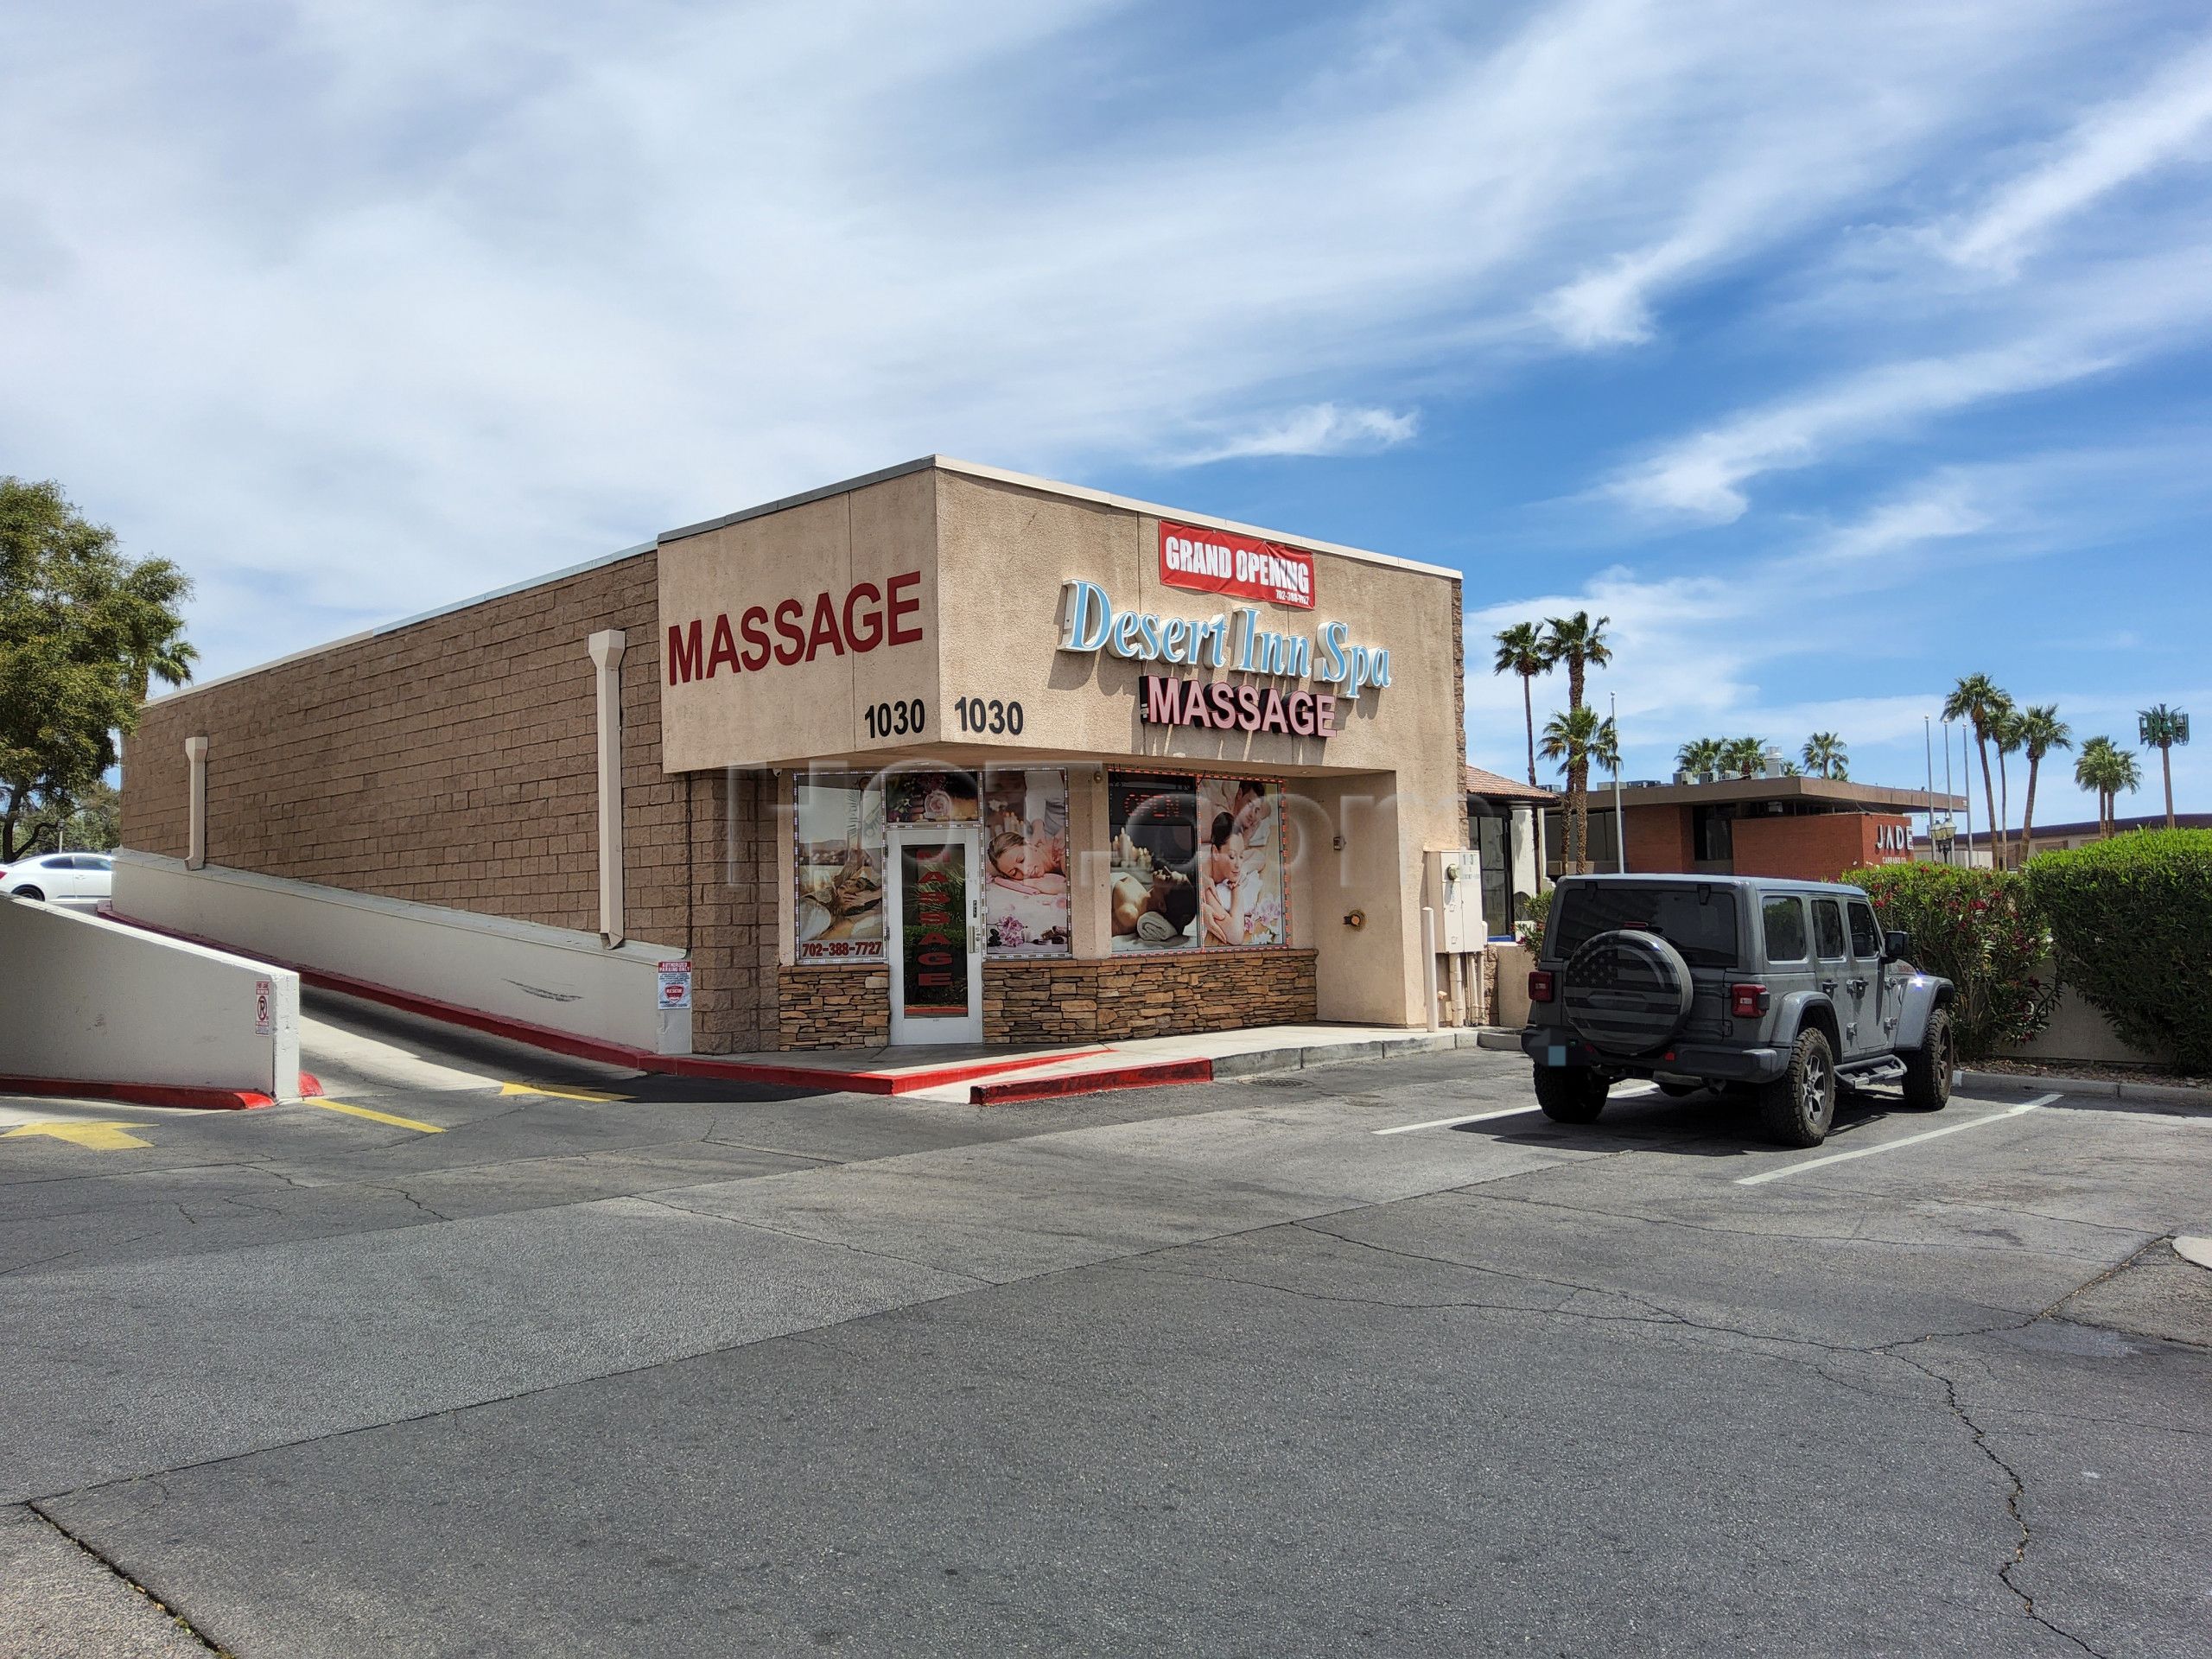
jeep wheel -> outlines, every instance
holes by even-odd
[[[1955,1042],[1948,1010],[1939,1008],[1931,1011],[1921,1048],[1903,1056],[1905,1066],[1902,1091],[1905,1103],[1915,1110],[1935,1111],[1942,1109],[1949,1100],[1955,1060]]]
[[[1573,1124],[1587,1124],[1596,1120],[1605,1106],[1611,1084],[1603,1073],[1587,1067],[1555,1067],[1539,1064],[1535,1066],[1535,1091],[1542,1111],[1554,1122]]]
[[[1778,1144],[1796,1147],[1811,1147],[1822,1143],[1833,1122],[1837,1086],[1832,1047],[1824,1033],[1816,1028],[1808,1028],[1798,1036],[1783,1077],[1760,1086],[1759,1111],[1767,1135]]]

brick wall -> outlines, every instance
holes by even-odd
[[[984,971],[984,1038],[988,1042],[1071,1043],[1234,1029],[1260,1025],[1312,1023],[1315,1018],[1315,952],[1270,950],[1165,952],[1094,961],[1034,959],[986,962]],[[778,976],[782,1046],[792,1048],[881,1046],[889,1040],[888,975],[883,967],[785,967]]]
[[[1629,806],[1624,810],[1628,869],[1642,873],[1691,873],[1695,869],[1691,807],[1675,805]]]
[[[122,831],[124,846],[182,858],[188,837],[187,735],[207,735],[207,859],[213,864],[569,929],[598,927],[594,671],[583,642],[596,629],[622,628],[628,639],[621,671],[626,927],[631,936],[687,949],[697,964],[694,1045],[704,1052],[753,1049],[773,1039],[764,1005],[774,963],[772,821],[758,780],[714,774],[670,777],[662,772],[655,556],[649,552],[148,706],[124,753]]]
[[[1732,826],[1733,868],[1735,874],[1822,881],[1834,881],[1842,872],[1897,856],[1879,854],[1874,844],[1877,826],[1904,824],[1908,820],[1888,815],[1841,813],[1738,819]]]

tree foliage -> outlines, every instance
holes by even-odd
[[[1916,966],[1951,980],[1957,989],[1952,1020],[1961,1058],[1978,1059],[2005,1046],[2027,1042],[2048,1025],[2058,998],[2056,979],[2038,971],[2050,947],[2049,935],[2024,877],[2016,873],[1916,861],[1848,872],[1840,879],[1868,892],[1882,926],[1907,931]]]
[[[1533,723],[1532,683],[1537,674],[1548,672],[1553,664],[1544,634],[1537,623],[1524,621],[1514,624],[1493,635],[1496,645],[1493,669],[1495,674],[1514,673],[1521,678],[1524,696],[1524,722],[1528,742],[1528,781],[1532,787],[1536,785],[1535,728]]]
[[[2212,830],[2177,829],[2139,831],[2035,858],[2024,874],[2037,906],[2047,916],[2061,972],[2071,988],[2106,1014],[2126,1041],[2194,1071],[2212,1071]]]
[[[154,680],[176,685],[188,678],[197,652],[184,640],[179,607],[190,591],[189,578],[166,559],[130,560],[121,552],[112,531],[86,520],[56,484],[0,477],[0,862],[16,857],[54,834],[116,763],[118,736],[135,728],[137,708]]]
[[[1826,779],[1843,780],[1848,779],[1848,746],[1840,735],[1832,732],[1815,732],[1808,736],[1801,753],[1805,773]]]

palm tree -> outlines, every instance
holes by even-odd
[[[2039,766],[2050,751],[2072,747],[2070,726],[2059,720],[2056,704],[2029,705],[2018,717],[2017,728],[2029,766],[2019,843],[2024,861],[2031,844]]]
[[[1677,769],[1694,780],[1716,776],[1723,767],[1723,745],[1718,739],[1701,737],[1685,743],[1678,750],[1676,757]]]
[[[2075,781],[2080,788],[2092,792],[2096,798],[2099,836],[2108,835],[2107,818],[2108,804],[2107,789],[2114,747],[2110,737],[2100,734],[2085,740],[2078,751],[2074,770]]]
[[[1986,675],[1979,673],[1960,678],[1942,708],[1943,720],[1967,721],[1974,733],[1984,779],[1986,804],[1993,830],[1998,821],[1995,791],[1989,761],[1988,743],[2001,721],[2011,715],[2012,700]]]
[[[1611,659],[1611,652],[1602,631],[1609,625],[1610,617],[1599,617],[1593,622],[1586,611],[1577,611],[1572,617],[1547,619],[1544,650],[1550,664],[1566,664],[1568,672],[1568,712],[1583,707],[1586,668],[1605,666]]]
[[[1604,764],[1604,754],[1610,753],[1618,764],[1618,747],[1611,721],[1602,721],[1586,706],[1557,713],[1546,723],[1539,749],[1545,759],[1557,762],[1567,779],[1567,791],[1565,859],[1571,873],[1587,873],[1587,782],[1589,768],[1593,760]]]
[[[1745,736],[1724,741],[1721,746],[1721,765],[1726,771],[1739,778],[1748,779],[1758,776],[1765,763],[1765,741],[1758,736]]]
[[[2187,744],[2189,738],[2187,715],[2160,703],[2139,713],[2140,739],[2148,746],[2160,750],[2164,776],[2166,823],[2169,830],[2176,826],[2171,774],[2171,748],[2177,743]]]
[[[2024,741],[2021,712],[2008,702],[2005,711],[1993,730],[1992,738],[1998,757],[1998,829],[2000,839],[1999,854],[2001,868],[2011,868],[2018,861],[2015,855],[2020,850],[2013,842],[2010,829],[2008,772],[2005,762],[2008,757],[2020,751]]]
[[[1611,619],[1602,616],[1592,621],[1586,609],[1569,617],[1546,619],[1543,650],[1548,664],[1566,664],[1568,675],[1568,715],[1585,713],[1584,697],[1587,667],[1606,665],[1612,655],[1602,632]],[[1570,855],[1579,870],[1587,862],[1587,753],[1579,766],[1569,768],[1569,822]]]
[[[1827,779],[1848,779],[1847,745],[1835,733],[1816,732],[1808,737],[1802,750],[1802,759],[1806,772]]]
[[[1533,788],[1536,784],[1536,755],[1531,690],[1534,676],[1548,671],[1551,664],[1542,632],[1537,623],[1523,622],[1514,624],[1493,636],[1497,646],[1493,673],[1514,672],[1522,679],[1524,697],[1524,721],[1528,741],[1528,781]]]
[[[2107,791],[2110,819],[2108,830],[2116,830],[2116,798],[2119,792],[2133,792],[2141,786],[2141,773],[2137,757],[2133,751],[2118,749],[2116,746],[2112,752],[2110,763],[2112,783]]]
[[[2083,741],[2075,767],[2075,779],[2081,787],[2095,791],[2098,800],[2100,835],[2108,836],[2113,831],[2116,795],[2122,791],[2133,792],[2140,784],[2139,767],[2133,752],[2120,750],[2110,737],[2100,734]]]

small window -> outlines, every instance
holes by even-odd
[[[1764,906],[1764,925],[1766,955],[1770,961],[1785,962],[1806,959],[1808,938],[1802,902],[1796,896],[1773,896],[1766,899]]]
[[[1811,902],[1819,957],[1824,960],[1840,960],[1845,957],[1845,935],[1840,904],[1833,899],[1816,899]]]
[[[1881,936],[1870,906],[1863,901],[1852,901],[1847,907],[1853,956],[1871,962],[1881,955]]]

